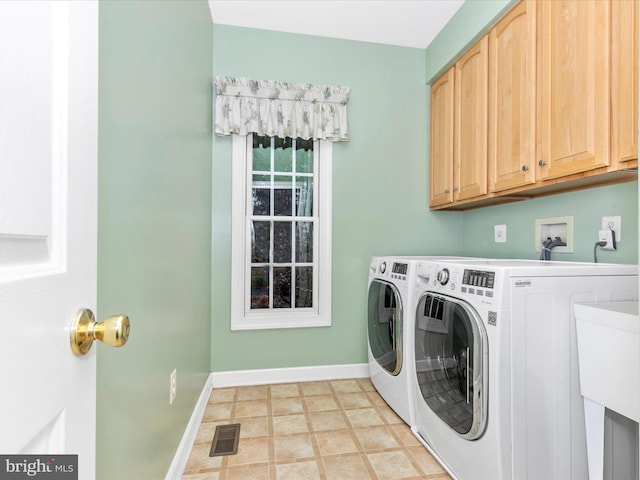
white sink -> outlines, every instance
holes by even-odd
[[[605,302],[601,303],[574,304],[576,321],[581,395],[591,400],[638,422],[640,418],[640,318],[638,314],[638,302]]]

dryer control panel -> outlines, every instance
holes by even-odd
[[[394,260],[392,268],[392,273],[400,276],[404,276],[406,277],[408,269],[408,263],[404,263],[396,262]]]
[[[394,283],[403,285],[408,283],[412,268],[413,268],[410,262],[404,261],[390,257],[373,257],[370,267],[370,280],[374,277],[384,279],[388,281],[393,281]]]

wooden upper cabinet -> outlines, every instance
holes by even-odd
[[[552,179],[609,165],[609,141],[610,15],[611,5],[610,1],[555,0],[538,2],[539,48],[539,111],[538,121],[540,173],[542,179]]]
[[[430,208],[459,210],[637,179],[638,151],[638,2],[634,0],[520,0],[475,44],[466,51],[447,72],[431,85],[431,170]]]
[[[454,200],[458,201],[486,195],[487,191],[487,133],[488,85],[488,36],[484,37],[468,50],[455,64],[455,93],[454,176]]]
[[[492,193],[536,183],[536,88],[536,4],[532,1],[526,0],[519,3],[502,18],[490,32],[489,41],[490,62],[489,71],[489,142],[488,146],[489,178],[489,188]]]
[[[453,168],[454,160],[453,156],[454,114],[454,67],[452,67],[431,85],[430,94],[430,207],[437,207],[453,202]]]
[[[638,145],[638,41],[638,5],[636,1],[622,0],[612,0],[611,5],[611,151],[611,163],[621,168],[626,168],[637,165]],[[635,161],[634,165],[627,164]]]

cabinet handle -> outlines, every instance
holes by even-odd
[[[547,164],[546,161],[542,160],[539,160],[538,165],[541,166],[545,166]]]
[[[444,192],[446,194],[450,193],[449,192],[449,189],[445,189]]]
[[[526,165],[523,165],[521,169],[524,173],[525,172],[529,170],[529,167]]]

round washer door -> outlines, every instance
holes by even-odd
[[[475,310],[465,302],[448,296],[427,292],[420,298],[416,313],[415,338],[416,373],[421,395],[431,410],[454,431],[467,440],[474,440],[481,437],[485,430],[487,418],[488,357],[488,344],[486,332],[481,319]]]
[[[370,282],[368,297],[368,335],[370,350],[377,363],[392,375],[397,375],[402,367],[402,343],[403,313],[401,296],[396,286],[392,284],[379,279],[374,279]]]

